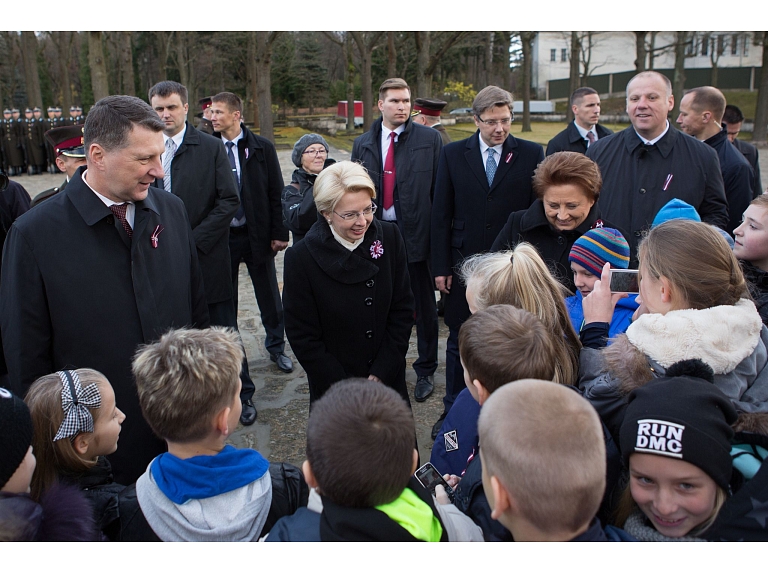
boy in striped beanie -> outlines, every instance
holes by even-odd
[[[579,333],[584,323],[582,301],[593,289],[595,283],[600,277],[605,263],[610,263],[611,269],[627,269],[630,261],[630,252],[628,244],[621,232],[612,228],[595,228],[588,231],[575,242],[569,254],[569,260],[574,276],[574,282],[578,291],[575,295],[567,298],[565,303],[575,330]],[[618,301],[609,327],[609,336],[613,337],[626,331],[631,322],[631,318],[638,305],[635,301],[636,296],[632,295]]]

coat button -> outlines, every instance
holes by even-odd
[[[372,297],[368,297],[364,299],[366,307],[367,306],[371,306],[373,302],[373,298]]]
[[[488,202],[491,202],[492,200],[492,196],[488,196],[487,199]]]
[[[374,286],[375,282],[373,279],[368,279],[370,280],[366,281],[366,287],[371,288]]]
[[[564,242],[564,238],[562,236],[558,236],[558,240],[557,240],[559,245],[562,245]]]
[[[106,221],[110,225],[114,225],[114,220],[112,216],[109,216]]]
[[[490,224],[486,224],[486,229],[491,229],[491,224],[489,223]]]
[[[640,194],[644,194],[646,193],[646,189],[642,188],[639,191]]]
[[[370,339],[373,338],[373,331],[371,330],[367,330],[365,333],[366,338]]]
[[[373,363],[373,359],[369,359],[367,362],[367,365],[370,367]]]

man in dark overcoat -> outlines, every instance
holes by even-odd
[[[118,451],[109,456],[117,483],[129,484],[145,471],[150,460],[165,449],[165,443],[154,435],[142,416],[131,372],[131,361],[139,345],[153,341],[170,328],[208,326],[208,310],[194,240],[182,200],[150,185],[162,174],[163,124],[146,102],[131,96],[109,96],[99,101],[89,114],[84,134],[88,168],[80,168],[64,190],[17,219],[6,238],[0,287],[0,319],[11,388],[22,395],[36,378],[69,367],[88,367],[103,372],[114,388],[117,405],[125,414]]]
[[[446,395],[444,399],[444,412],[433,429],[433,438],[437,434],[444,418],[464,384],[463,373],[458,354],[458,331],[470,314],[465,295],[465,287],[456,275],[458,267],[465,258],[477,253],[488,251],[512,212],[527,209],[536,198],[532,185],[533,172],[544,157],[542,145],[510,136],[513,103],[511,94],[497,86],[488,86],[478,93],[473,103],[474,121],[479,130],[469,138],[443,146],[438,168],[433,205],[431,230],[432,266],[437,288],[448,295],[445,305],[445,321],[449,328],[446,352]]]
[[[553,137],[547,145],[546,154],[548,156],[560,151],[572,151],[584,154],[592,143],[613,133],[613,132],[598,123],[601,111],[599,94],[591,87],[581,87],[574,91],[570,99],[571,110],[574,114],[574,120],[562,131]]]

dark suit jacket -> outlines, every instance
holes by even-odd
[[[271,246],[271,240],[289,241],[289,230],[283,225],[281,198],[284,182],[275,147],[269,140],[253,133],[242,124],[243,136],[238,142],[238,150],[241,169],[241,199],[245,213],[249,239],[253,257],[255,263],[262,263],[276,255]]]
[[[182,199],[186,208],[198,253],[198,257],[204,280],[206,299],[209,304],[229,300],[232,296],[231,266],[229,252],[229,225],[239,205],[236,185],[225,149],[221,140],[198,131],[187,122],[184,138],[173,158],[171,166],[171,192]],[[163,190],[163,180],[156,180],[155,186]]]
[[[752,181],[753,199],[763,193],[760,171],[758,151],[756,147],[748,143],[738,139],[736,139],[731,143],[735,147],[743,154],[752,168],[754,173],[753,183]]]
[[[435,276],[454,276],[450,295],[445,304],[445,322],[452,327],[457,327],[470,315],[464,294],[464,287],[456,276],[457,266],[467,257],[477,253],[488,251],[512,212],[527,209],[536,198],[532,186],[533,171],[544,158],[543,148],[538,144],[510,136],[505,140],[493,184],[489,187],[480,152],[479,131],[467,139],[449,144],[443,148],[439,162],[433,203],[431,235],[432,241],[432,271]]]
[[[81,179],[82,167],[63,191],[18,218],[6,238],[0,288],[0,321],[11,386],[22,397],[35,379],[68,366],[94,368],[106,376],[114,388],[117,406],[126,414],[118,451],[110,457],[117,483],[129,484],[144,472],[150,460],[165,449],[165,443],[154,435],[142,417],[131,370],[131,361],[138,345],[155,340],[168,329],[186,326],[208,327],[208,312],[194,242],[183,203],[171,194],[150,187],[146,200],[137,203],[132,241],[127,237],[119,221]],[[165,226],[154,249],[149,238],[158,224]]]
[[[587,150],[587,142],[581,135],[573,120],[565,129],[552,138],[547,145],[546,157],[560,151],[571,151],[585,154]],[[597,123],[596,129],[598,140],[612,134],[613,132]]]

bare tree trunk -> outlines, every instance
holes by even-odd
[[[753,142],[764,146],[768,139],[767,135],[768,131],[768,32],[763,32],[762,45],[763,50],[762,59],[761,79],[757,99],[755,119],[753,134]]]
[[[655,41],[657,33],[656,31],[651,31],[651,37],[649,49],[649,55],[648,70],[654,70],[655,48]]]
[[[569,94],[571,94],[579,87],[580,79],[580,60],[581,44],[578,32],[574,31],[571,34],[570,65]],[[571,106],[567,106],[567,115],[566,120],[569,122],[574,119],[574,115]]]
[[[38,42],[34,32],[30,31],[21,32],[22,55],[27,95],[27,102],[30,107],[38,106],[42,107],[42,100],[39,76],[37,63],[38,47]]]
[[[635,72],[638,73],[642,72],[646,70],[646,59],[647,55],[646,42],[646,37],[649,32],[634,32],[636,44]]]
[[[127,31],[125,32],[119,32],[119,41],[120,51],[119,55],[121,86],[121,93],[127,95],[135,95],[135,81],[133,65],[132,50],[132,32]]]
[[[109,95],[108,79],[102,43],[102,32],[88,32],[89,50],[89,64],[91,72],[91,81],[94,98],[96,102]]]
[[[429,64],[430,42],[430,31],[414,32],[414,33],[417,52],[417,59],[416,80],[417,78],[416,94],[418,97],[427,98],[431,97],[431,82],[427,82],[426,71]]]
[[[272,47],[275,39],[280,33],[276,31],[268,32],[262,32],[256,31],[255,36],[256,53],[254,61],[257,87],[256,96],[260,128],[260,135],[274,142],[274,132],[272,112],[271,87],[271,64]]]
[[[484,64],[483,75],[484,80],[482,83],[487,86],[493,83],[492,78],[492,71],[493,55],[492,48],[493,44],[492,41],[494,32],[486,32],[483,37]]]
[[[354,89],[354,68],[351,32],[345,32],[345,38],[344,45],[346,60],[347,101],[347,131],[350,132],[354,131],[355,104]]]
[[[257,92],[257,82],[255,66],[251,65],[246,68],[246,98],[244,104],[244,118],[250,119],[253,122],[255,130],[260,128],[258,108],[255,96]],[[247,33],[247,58],[248,62],[255,62],[256,56],[256,43],[255,32],[252,31]]]
[[[523,119],[522,132],[531,132],[530,101],[530,91],[532,71],[532,45],[535,32],[520,32],[523,56],[523,63],[522,86],[521,88],[523,100]]]
[[[686,45],[689,37],[687,32],[676,32],[675,55],[675,63],[673,81],[673,85],[674,107],[672,113],[673,120],[679,116],[679,105],[683,95],[686,76],[684,67],[686,55],[685,56]]]
[[[373,121],[372,102],[373,104],[372,81],[372,53],[376,45],[383,32],[370,32],[366,34],[359,32],[351,32],[361,58],[361,76],[363,108],[363,130],[368,131]]]
[[[503,54],[500,64],[500,78],[501,86],[506,90],[511,91],[511,71],[509,57],[512,32],[500,32],[499,34],[502,40],[501,45],[501,51]]]
[[[397,76],[396,66],[397,62],[397,54],[395,44],[395,32],[387,32],[388,64],[388,78],[392,78]]]
[[[178,31],[174,34],[176,38],[175,49],[177,65],[179,71],[180,83],[189,89],[190,79],[190,70],[187,37],[188,32]]]
[[[52,32],[53,36],[56,40],[55,42],[58,52],[58,57],[59,73],[61,80],[61,100],[59,103],[63,110],[68,110],[72,103],[72,87],[70,75],[69,64],[71,53],[71,47],[75,35],[71,32]]]

